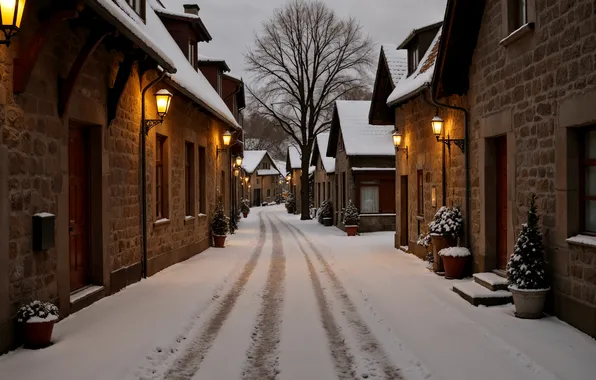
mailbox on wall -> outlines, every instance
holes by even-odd
[[[42,251],[54,248],[55,244],[55,215],[45,212],[44,212],[33,215],[32,226],[32,245],[33,251]]]

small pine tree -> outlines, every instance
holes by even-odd
[[[249,203],[246,199],[242,201],[240,205],[240,211],[245,214],[248,214],[250,211]]]
[[[295,212],[296,204],[295,198],[293,194],[289,194],[287,197],[285,206],[288,212],[289,213],[293,213]]]
[[[333,216],[333,207],[332,202],[328,200],[324,200],[321,204],[317,212],[317,218],[319,222],[319,223],[323,224],[323,219],[326,218],[332,218]]]
[[[544,251],[541,234],[538,223],[539,219],[535,204],[535,194],[531,194],[530,205],[527,223],[523,224],[521,231],[515,246],[514,251],[510,258],[507,268],[508,281],[510,285],[519,289],[545,289],[549,287],[546,275],[546,263],[544,259]]]
[[[213,218],[211,224],[213,234],[221,236],[227,235],[229,228],[229,218],[225,214],[223,203],[220,201],[218,201],[215,210]]]
[[[350,199],[347,207],[346,207],[344,215],[344,221],[343,221],[345,226],[355,226],[359,225],[359,213],[357,208]]]

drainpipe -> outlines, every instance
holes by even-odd
[[[141,182],[142,188],[141,192],[142,200],[141,199],[142,207],[142,252],[143,256],[142,261],[142,277],[147,279],[147,200],[146,177],[146,139],[147,133],[146,134],[145,102],[145,95],[148,89],[160,81],[165,77],[166,73],[164,70],[159,76],[148,84],[142,91],[141,97],[142,107],[142,111],[141,128],[140,132],[141,136],[141,170],[142,178]]]
[[[454,110],[462,112],[464,116],[464,156],[465,178],[465,187],[466,195],[465,199],[466,207],[465,216],[466,214],[465,233],[466,238],[465,241],[467,246],[469,246],[471,238],[470,232],[471,230],[470,226],[471,222],[471,212],[470,208],[471,200],[470,177],[469,166],[470,146],[469,141],[469,114],[468,110],[462,107],[447,105],[449,104],[440,103],[434,96],[434,92],[430,85],[427,85],[430,92],[430,97],[432,102],[435,106]]]

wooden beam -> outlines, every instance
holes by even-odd
[[[34,67],[39,56],[41,49],[44,45],[46,40],[50,37],[54,28],[62,21],[79,17],[79,12],[73,8],[68,10],[56,10],[40,25],[27,45],[22,50],[20,56],[14,59],[13,86],[13,92],[17,94],[25,91],[27,85]]]
[[[136,54],[129,53],[124,56],[123,62],[120,62],[118,72],[115,79],[113,87],[108,89],[107,98],[107,110],[108,116],[107,125],[109,126],[116,116],[117,108],[122,94],[132,71],[133,62],[138,58]]]
[[[88,58],[92,54],[109,32],[104,29],[97,27],[91,29],[91,31],[88,36],[85,44],[84,44],[71,67],[66,79],[59,79],[59,88],[58,111],[59,116],[62,117],[67,109],[77,79],[84,65]]]

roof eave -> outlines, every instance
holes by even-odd
[[[396,107],[414,98],[429,88],[430,83],[425,83],[425,84],[418,88],[405,95],[386,104],[390,107]]]
[[[408,45],[412,40],[414,38],[419,34],[437,27],[441,26],[441,25],[443,21],[439,21],[439,22],[434,23],[421,28],[415,29],[410,33],[402,43],[398,46],[398,50],[407,48]]]

